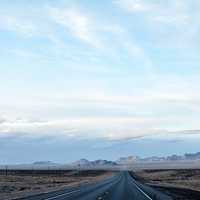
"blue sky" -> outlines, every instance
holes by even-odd
[[[61,162],[66,162],[78,159],[82,157],[93,159],[97,158],[116,159],[120,156],[136,154],[141,156],[160,155],[198,151],[198,140],[200,136],[199,126],[200,108],[200,81],[199,77],[200,69],[199,65],[200,57],[199,37],[200,31],[199,15],[200,2],[196,0],[168,0],[164,1],[144,0],[112,0],[108,1],[48,0],[41,1],[37,0],[11,0],[1,2],[0,9],[0,95],[0,153],[1,163],[12,163],[31,162],[37,160],[51,160]],[[42,152],[39,158],[37,152]]]

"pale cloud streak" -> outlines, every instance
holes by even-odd
[[[0,16],[0,29],[9,31],[16,32],[26,37],[30,37],[34,35],[33,34],[37,33],[37,28],[31,23],[25,19],[23,17],[23,19],[19,17],[10,15],[7,15],[5,14]]]
[[[170,130],[159,128],[154,128],[163,122],[166,123],[166,119],[147,118],[131,117],[108,117],[104,118],[98,117],[83,117],[81,118],[71,118],[59,120],[43,121],[34,121],[18,119],[10,121],[11,120],[6,120],[0,124],[0,137],[19,136],[28,138],[53,137],[73,138],[86,139],[95,139],[95,138],[108,140],[109,141],[128,140],[144,138],[171,138],[180,137],[184,135],[189,135],[194,136],[200,134],[200,130]]]
[[[102,23],[97,17],[90,15],[84,11],[79,8],[72,7],[74,8],[49,8],[50,18],[51,16],[52,20],[64,27],[72,36],[89,45],[92,47],[94,47],[102,52],[109,54],[111,56],[117,57],[119,52],[120,48],[126,49],[130,55],[139,60],[147,60],[147,58],[142,47],[131,39],[126,30],[121,26],[115,23],[111,22]],[[115,39],[115,44],[118,47],[112,45],[112,41],[105,36],[108,35]]]
[[[87,138],[105,138],[113,140],[117,139],[130,137],[143,136],[140,130],[135,127],[140,126],[152,120],[150,119],[145,119],[124,117],[108,117],[104,118],[100,117],[84,117],[80,118],[70,118],[61,120],[41,121],[32,121],[19,119],[10,121],[8,119],[0,124],[0,130],[1,136],[17,135],[21,135],[27,137],[31,137],[52,136],[50,135],[59,136]],[[136,134],[134,130],[139,130]],[[131,124],[134,124],[134,129]],[[127,130],[122,130],[126,127]]]
[[[156,4],[153,4],[148,1],[140,0],[114,0],[113,2],[117,5],[130,12],[146,12],[154,10],[156,6]]]
[[[126,28],[114,21],[101,22],[101,19],[92,12],[88,12],[85,10],[77,6],[66,7],[62,8],[60,7],[44,6],[44,5],[38,10],[34,9],[29,12],[20,14],[20,10],[12,13],[11,12],[1,13],[0,18],[1,30],[9,31],[15,33],[20,36],[27,37],[30,39],[34,37],[39,38],[47,39],[54,44],[52,51],[58,52],[69,51],[70,44],[64,40],[70,37],[76,39],[84,45],[88,45],[93,51],[94,47],[100,53],[106,56],[112,57],[114,59],[118,60],[121,49],[123,49],[128,52],[129,56],[135,58],[132,60],[136,60],[134,64],[139,61],[143,65],[147,66],[151,66],[151,61],[144,50],[142,46],[134,40],[134,37],[129,34]],[[76,49],[75,53],[79,55],[80,49]],[[16,52],[23,51],[16,48]],[[64,59],[66,58],[60,54],[58,54]],[[57,31],[59,25],[60,32]],[[33,54],[31,51],[29,54]],[[78,57],[76,54],[76,60]]]
[[[112,2],[126,11],[130,12],[131,13],[138,13],[142,14],[144,18],[158,22],[166,24],[172,24],[177,25],[184,24],[188,24],[192,14],[193,13],[189,13],[187,9],[188,4],[187,1],[183,0],[163,2],[158,2],[156,3],[152,1],[140,0],[117,0]]]
[[[95,32],[96,32],[95,27],[95,23],[92,19],[92,18],[83,13],[80,9],[74,8],[67,8],[63,9],[59,8],[50,8],[50,17],[57,23],[63,26],[75,37],[97,48],[101,46],[101,43]]]
[[[86,117],[81,118],[71,118],[60,120],[36,122],[24,120],[18,120],[1,122],[0,129],[1,136],[17,135],[21,135],[27,137],[34,137],[51,136],[51,135],[55,136],[75,137],[91,139],[92,138],[102,138],[110,140],[128,139],[142,137],[155,134],[157,132],[156,129],[151,128],[151,129],[148,128],[151,123],[155,123],[155,119],[148,118],[130,117],[92,117],[88,118]]]

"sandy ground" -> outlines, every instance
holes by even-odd
[[[21,197],[29,196],[35,194],[41,193],[58,190],[61,189],[71,186],[77,186],[77,185],[89,182],[96,182],[108,177],[112,175],[112,173],[110,172],[99,172],[95,174],[94,172],[90,173],[90,172],[85,173],[69,172],[61,175],[40,175],[42,174],[38,175],[37,174],[33,175],[0,175],[0,194],[1,200],[9,200]]]
[[[135,174],[138,179],[143,182],[147,183],[152,186],[167,193],[175,199],[186,200],[195,200],[200,199],[200,170],[196,169],[188,169],[184,170],[182,169],[180,170],[148,170],[140,171]]]
[[[200,170],[145,170],[147,171],[143,171],[136,173],[141,177],[142,177],[149,182],[153,184],[164,186],[173,186],[183,188],[191,189],[195,190],[200,191]]]

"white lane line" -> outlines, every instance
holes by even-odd
[[[45,200],[49,200],[56,199],[56,198],[68,195],[81,191],[82,190],[77,190],[73,191],[66,193],[58,195],[57,196],[51,197],[44,199]]]
[[[132,182],[139,191],[146,197],[150,200],[153,200],[150,196],[145,193],[136,183],[132,181]]]
[[[66,193],[65,193],[52,197],[47,198],[43,200],[52,200],[57,198],[60,197],[68,195],[81,191],[82,190],[77,190],[73,191],[70,192]],[[109,184],[113,181],[111,181],[106,184]]]

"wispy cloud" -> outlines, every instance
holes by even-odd
[[[154,10],[157,6],[157,5],[152,3],[148,1],[140,0],[114,0],[113,2],[117,5],[130,12],[145,12]]]
[[[159,130],[153,129],[148,128],[151,123],[155,123],[155,119],[148,118],[132,117],[83,117],[79,118],[68,118],[60,120],[39,121],[35,121],[20,119],[12,120],[6,120],[0,124],[0,136],[10,136],[17,135],[15,136],[34,137],[52,136],[59,137],[78,137],[84,139],[100,138],[110,140],[115,140],[132,139],[140,137],[144,137],[148,135],[152,135],[156,134]]]
[[[144,18],[158,22],[168,24],[177,24],[175,25],[184,24],[188,24],[189,21],[191,17],[191,13],[188,12],[187,7],[188,4],[187,1],[179,1],[179,0],[175,2],[174,1],[162,2],[157,2],[142,0],[118,0],[114,1],[114,3],[126,11],[133,13],[137,12],[142,14]]]
[[[88,137],[104,137],[110,140],[119,140],[125,138],[135,138],[153,134],[157,134],[157,130],[198,129],[198,120],[191,115],[197,116],[200,108],[198,91],[199,77],[193,74],[188,78],[177,79],[183,72],[189,76],[187,72],[191,66],[184,69],[180,62],[184,62],[180,58],[180,51],[184,51],[184,55],[191,54],[195,51],[189,41],[194,40],[194,44],[198,44],[196,36],[199,28],[197,21],[199,15],[191,13],[190,4],[186,1],[177,1],[157,2],[141,0],[118,0],[113,3],[121,9],[108,12],[119,13],[119,18],[113,14],[112,18],[102,19],[104,14],[109,16],[109,13],[96,9],[91,9],[84,4],[61,7],[58,3],[56,6],[39,4],[35,7],[41,8],[30,11],[25,11],[21,14],[20,9],[16,9],[15,12],[1,12],[0,17],[0,29],[6,31],[14,33],[19,37],[24,36],[18,40],[11,38],[16,42],[15,47],[10,48],[7,58],[3,58],[6,68],[1,74],[6,75],[8,85],[2,92],[1,103],[0,107],[3,114],[16,118],[28,119],[32,117],[44,119],[35,122],[28,120],[0,120],[0,131],[5,134],[44,135],[59,133],[62,135]],[[10,75],[15,68],[20,69],[22,73],[16,73],[16,77],[11,80]],[[187,43],[189,48],[180,48],[178,52],[174,50],[178,42],[181,47]],[[48,63],[39,63],[40,56],[45,57]],[[191,62],[198,64],[198,59],[189,58]],[[4,49],[8,47],[4,44],[1,51],[6,54]],[[9,34],[5,34],[5,40],[9,40]],[[25,86],[23,80],[28,80]],[[21,49],[24,45],[28,49]],[[29,82],[27,74],[31,77]],[[16,58],[18,65],[14,63]],[[171,49],[167,48],[170,43]],[[49,44],[50,39],[53,44]]]
[[[95,21],[93,20],[91,16],[89,16],[80,9],[76,8],[51,8],[49,9],[50,17],[57,23],[65,27],[68,32],[73,36],[78,39],[95,47],[101,47],[101,42],[97,35],[97,29]]]
[[[29,12],[20,13],[20,10],[13,12],[1,12],[0,18],[1,30],[8,31],[15,33],[19,36],[31,38],[46,39],[54,44],[51,51],[56,53],[65,51],[69,51],[69,49],[73,49],[71,53],[75,52],[76,62],[77,62],[81,49],[76,46],[87,45],[86,47],[93,47],[86,50],[87,51],[96,49],[100,55],[104,55],[107,59],[114,59],[118,62],[121,51],[123,50],[128,52],[128,56],[133,58],[134,64],[139,62],[143,65],[148,66],[152,65],[150,59],[144,50],[144,49],[125,28],[116,21],[102,21],[99,16],[92,12],[86,12],[88,11],[78,6],[64,7],[55,7],[42,5],[38,10],[34,9]],[[69,38],[79,41],[80,45],[75,42],[68,42]],[[62,53],[58,53],[62,60],[67,58]],[[97,59],[99,55],[94,58]],[[15,51],[21,51],[20,49]],[[91,60],[93,58],[89,56]]]
[[[26,19],[15,16],[5,14],[0,16],[0,29],[9,31],[16,32],[27,37],[31,37],[33,34],[37,33],[38,30],[37,29],[33,24],[26,20]]]
[[[61,120],[47,121],[36,121],[24,120],[20,119],[11,121],[9,120],[5,121],[0,124],[0,136],[2,137],[19,136],[27,138],[50,137],[76,138],[83,139],[103,139],[106,141],[120,141],[138,139],[144,138],[155,139],[162,139],[179,138],[187,136],[195,136],[200,135],[200,130],[181,130],[173,131],[157,128],[149,128],[151,123],[155,127],[155,124],[159,124],[156,119],[150,118],[126,118],[128,117],[122,118],[111,117],[103,118],[87,118],[83,118],[70,118]]]

